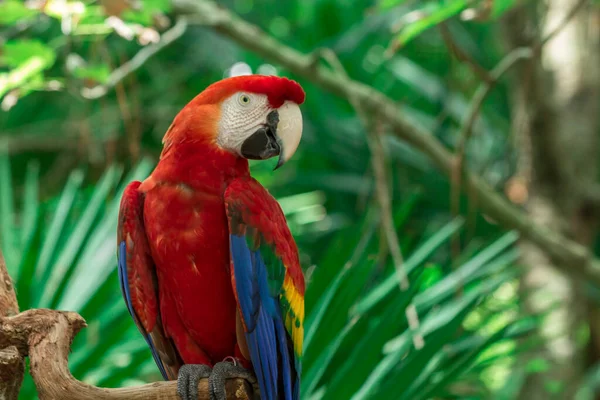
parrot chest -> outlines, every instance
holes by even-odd
[[[229,268],[230,259],[229,252],[228,225],[222,196],[195,190],[189,186],[180,183],[159,185],[146,194],[144,206],[144,218],[145,228],[157,271],[161,315],[167,333],[174,341],[186,363],[198,362],[194,353],[196,346],[215,363],[234,354],[235,340],[235,315],[236,305],[231,283]]]

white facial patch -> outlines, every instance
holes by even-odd
[[[243,142],[266,123],[268,113],[271,111],[268,101],[267,96],[253,93],[239,92],[233,95],[222,103],[221,108],[221,116],[218,129],[217,144],[223,148],[240,153]]]

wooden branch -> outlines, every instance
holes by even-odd
[[[320,65],[315,65],[313,56],[300,53],[262,31],[260,28],[241,19],[212,1],[206,0],[174,0],[174,4],[179,13],[197,15],[200,22],[267,60],[278,64],[295,74],[336,95],[346,98],[355,98],[367,112],[377,113],[393,130],[395,135],[426,155],[445,173],[450,176],[454,167],[454,155],[449,151],[427,131],[404,116],[403,111],[392,99],[370,86],[335,73]],[[479,200],[482,211],[508,229],[515,229],[557,261],[557,267],[569,274],[573,274],[600,285],[600,261],[593,256],[587,248],[557,232],[551,231],[534,223],[522,210],[514,206],[492,188],[480,177],[466,170],[464,178],[466,188],[476,195]]]
[[[547,43],[563,29],[587,1],[588,0],[580,0],[560,24],[559,24],[538,43],[530,47],[521,47],[513,50],[500,60],[500,61],[488,75],[481,79],[484,81],[477,89],[474,95],[467,113],[463,121],[459,135],[457,162],[459,169],[463,162],[466,144],[471,135],[473,127],[486,97],[505,73],[518,62],[524,59],[530,59]]]
[[[475,123],[485,100],[488,95],[502,77],[506,73],[521,60],[530,59],[537,55],[544,45],[550,41],[555,35],[559,33],[570,20],[586,2],[586,0],[580,0],[561,23],[541,40],[529,47],[519,47],[514,49],[501,59],[489,74],[482,78],[483,82],[478,87],[471,101],[467,112],[462,122],[461,128],[458,135],[459,139],[456,149],[456,153],[454,165],[451,174],[451,184],[450,206],[453,215],[458,215],[460,207],[461,177],[465,169],[464,161],[467,143],[471,137]],[[458,246],[458,233],[452,237],[452,245],[453,252]]]
[[[15,346],[11,346],[4,349],[0,349],[0,399],[7,400],[17,400],[18,398],[24,374],[25,366],[23,358]]]
[[[556,36],[582,8],[589,0],[580,0],[570,11],[564,18],[561,22],[556,25],[554,29],[543,38],[536,46],[539,51],[542,47]]]
[[[0,250],[0,318],[17,314],[19,311],[18,304],[11,277],[9,275],[2,252]]]
[[[451,54],[459,61],[465,63],[479,79],[485,82],[492,82],[493,79],[489,72],[475,61],[472,57],[455,42],[454,39],[446,22],[439,23],[439,29],[446,46]]]
[[[384,137],[383,124],[375,118],[370,118],[356,98],[350,97],[349,101],[355,110],[366,133],[368,145],[371,152],[371,161],[375,182],[375,196],[380,210],[381,226],[381,231],[391,255],[398,279],[400,291],[405,291],[409,289],[410,285],[396,231],[393,222],[391,192],[385,170],[387,158],[383,143]],[[423,335],[419,332],[420,322],[413,302],[406,307],[405,313],[411,330],[413,334],[413,344],[417,350],[423,348],[425,344]],[[322,58],[339,74],[348,78],[347,72],[334,52],[330,49],[323,48],[315,55]],[[314,65],[319,61],[315,58]]]
[[[461,125],[461,129],[458,135],[459,139],[454,162],[451,174],[451,185],[450,205],[453,215],[458,215],[460,207],[460,197],[462,178],[465,168],[464,162],[466,149],[467,144],[471,136],[475,122],[485,99],[489,93],[497,83],[502,76],[514,65],[519,61],[525,59],[532,57],[533,51],[529,48],[517,48],[504,57],[491,72],[489,76],[489,80],[482,82],[476,91],[471,101],[470,105]],[[453,237],[453,250],[456,251],[458,237],[456,233]]]
[[[183,35],[188,27],[185,18],[178,18],[174,26],[170,29],[162,34],[158,43],[148,45],[143,48],[129,61],[125,63],[113,71],[108,78],[107,83],[90,88],[83,88],[80,93],[84,98],[91,99],[96,99],[104,96],[113,88],[125,78],[145,64],[147,60],[172,43]]]
[[[84,320],[78,313],[39,309],[28,310],[12,316],[6,316],[5,310],[16,311],[16,298],[2,256],[0,251],[0,333],[0,400],[17,400],[24,369],[24,356],[30,356],[30,372],[38,391],[38,395],[41,400],[131,400],[153,399],[159,400],[179,400],[176,381],[158,382],[135,387],[112,389],[95,387],[75,379],[68,370],[68,357],[72,340],[79,331],[87,325]],[[248,400],[254,398],[253,389],[249,382],[242,379],[229,379],[226,385],[227,399]],[[199,400],[210,400],[207,378],[199,382]]]
[[[11,346],[3,345],[0,338],[0,399],[7,400],[17,400],[24,374],[25,366],[23,358],[15,346]],[[0,250],[0,320],[5,317],[9,317],[15,315],[19,312],[17,300],[12,280],[8,273],[4,258]],[[5,332],[0,325],[0,337]]]
[[[399,240],[393,222],[391,195],[386,172],[387,154],[384,149],[383,143],[384,137],[383,125],[376,118],[370,117],[356,98],[350,97],[348,100],[356,112],[367,136],[367,143],[371,152],[371,165],[373,169],[375,184],[375,195],[379,208],[381,219],[381,229],[391,255],[398,278],[401,291],[405,291],[409,289],[409,280],[404,266],[404,262],[401,250],[399,244]],[[319,50],[320,57],[327,61],[336,73],[347,78],[347,73],[337,56],[331,49],[323,48]]]

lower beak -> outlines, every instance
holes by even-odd
[[[241,150],[241,155],[246,158],[250,159],[263,160],[279,155],[279,159],[275,169],[279,168],[292,157],[296,150],[300,141],[302,133],[302,116],[298,105],[287,100],[282,106],[268,114],[266,124],[245,140],[242,145]]]
[[[264,160],[280,154],[281,152],[281,147],[275,135],[270,126],[262,127],[244,141],[241,148],[241,152],[242,156],[248,159],[260,160]]]

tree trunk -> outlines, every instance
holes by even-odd
[[[559,26],[564,25],[541,49],[540,53],[518,66],[513,85],[513,135],[519,155],[518,175],[528,189],[527,211],[535,222],[562,233],[587,246],[592,245],[596,235],[598,211],[597,189],[599,145],[598,138],[598,120],[600,84],[600,35],[598,31],[598,7],[586,3],[569,19],[569,14],[580,4],[580,0],[549,0],[544,2],[530,2],[512,12],[506,19],[506,36],[511,47],[535,45]],[[581,382],[587,366],[600,359],[600,322],[594,307],[590,307],[584,294],[584,283],[558,271],[547,256],[533,244],[524,241],[520,244],[526,272],[521,283],[521,295],[527,311],[540,313],[555,305],[542,324],[539,332],[545,343],[532,357],[543,360],[548,370],[529,375],[519,397],[526,400],[547,399],[572,399]],[[585,331],[590,331],[590,342],[586,344]]]

